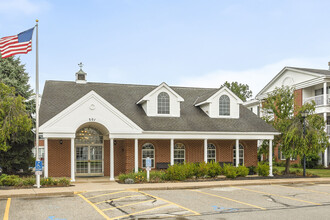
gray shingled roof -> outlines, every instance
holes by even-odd
[[[326,75],[330,75],[330,71],[329,70],[315,69],[305,68],[291,67],[287,67],[289,68],[296,69],[298,70],[310,72],[320,74]]]
[[[40,126],[46,122],[88,93],[93,90],[130,119],[145,131],[196,131],[231,132],[277,132],[274,128],[266,123],[245,107],[240,105],[240,119],[229,119],[211,118],[206,115],[200,108],[193,105],[197,98],[201,95],[214,92],[215,89],[203,88],[179,87],[170,87],[186,100],[181,103],[181,117],[147,117],[141,106],[135,103],[140,99],[158,86],[118,84],[106,83],[96,83],[78,84],[74,82],[58,81],[46,81],[42,98],[40,109]]]

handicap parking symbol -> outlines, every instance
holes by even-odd
[[[35,161],[35,171],[42,171],[42,161]]]

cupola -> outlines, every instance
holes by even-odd
[[[76,74],[76,83],[80,83],[83,84],[87,83],[86,78],[87,73],[85,73],[82,69],[83,65],[81,61],[78,65],[80,68],[80,69]]]

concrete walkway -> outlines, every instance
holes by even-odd
[[[281,184],[323,184],[330,183],[330,178],[303,178],[281,179],[269,179],[247,180],[229,180],[217,181],[195,182],[160,183],[132,184],[120,184],[116,182],[111,182],[106,178],[84,178],[80,179],[77,179],[77,182],[73,183],[73,186],[67,187],[53,187],[36,189],[38,188],[22,189],[10,189],[0,190],[0,199],[18,197],[39,197],[62,196],[72,196],[76,193],[90,191],[124,190],[157,190],[180,189],[212,188],[213,187],[239,186],[250,185],[258,185]]]

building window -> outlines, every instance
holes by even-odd
[[[207,145],[207,161],[208,163],[212,162],[216,162],[216,148],[214,144],[211,143]]]
[[[230,115],[230,100],[228,96],[226,95],[222,95],[219,99],[219,115]]]
[[[153,145],[149,143],[147,143],[143,145],[142,150],[142,167],[145,168],[146,166],[146,160],[148,156],[151,160],[151,165],[154,169],[155,165],[154,167],[154,160],[155,150]]]
[[[244,146],[240,144],[239,145],[239,165],[244,165]],[[235,166],[236,164],[236,146],[233,146],[233,160]]]
[[[169,95],[165,92],[161,92],[158,96],[158,114],[170,114],[170,100]]]
[[[184,163],[185,159],[185,146],[183,144],[179,143],[177,143],[176,145],[175,143],[174,150],[174,163]]]

